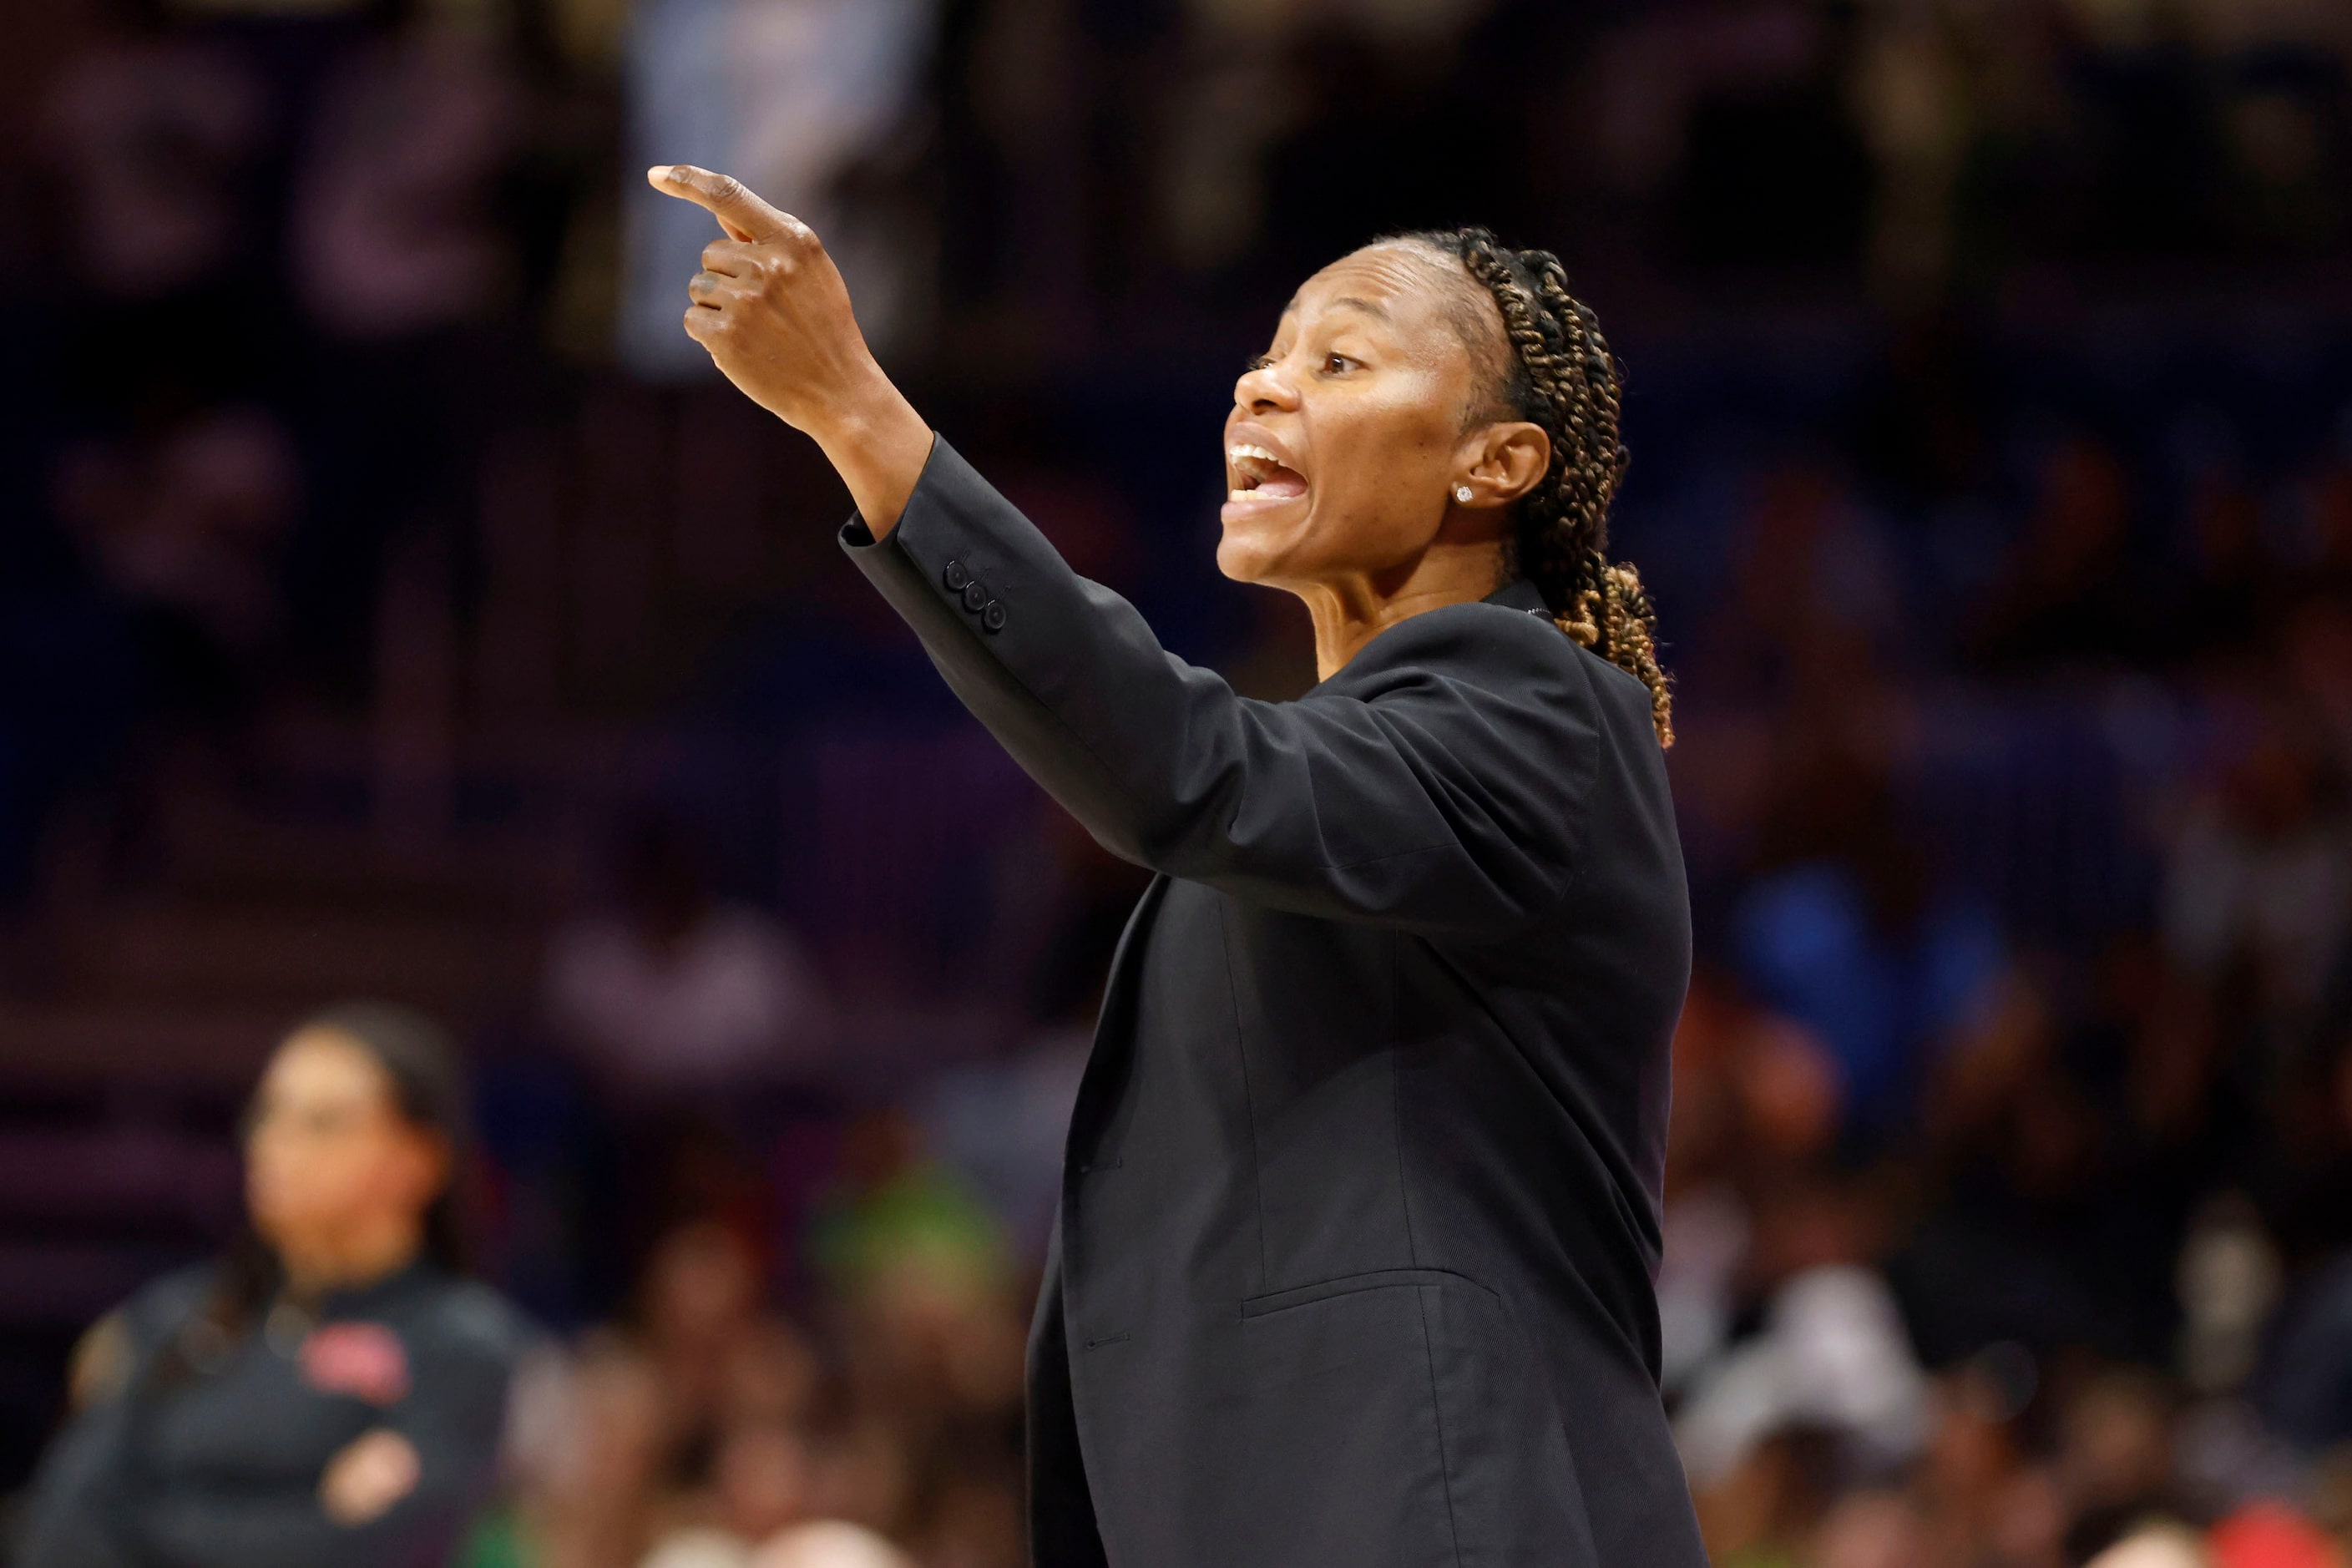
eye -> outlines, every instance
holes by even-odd
[[[1360,363],[1349,356],[1336,353],[1327,354],[1323,368],[1327,374],[1344,374],[1347,370],[1360,367]]]
[[[1244,374],[1264,370],[1275,362],[1271,354],[1261,354],[1248,359],[1244,362]]]

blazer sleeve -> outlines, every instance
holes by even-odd
[[[1494,604],[1451,605],[1383,631],[1343,670],[1299,701],[1271,703],[1238,697],[1220,676],[1168,654],[1126,600],[1074,573],[1034,527],[940,438],[898,526],[878,544],[856,518],[843,531],[846,552],[917,633],[953,690],[1034,778],[1116,855],[1279,909],[1460,937],[1497,938],[1558,907],[1574,878],[1600,738],[1596,691],[1580,653],[1546,620]]]

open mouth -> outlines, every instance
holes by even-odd
[[[1244,443],[1229,446],[1226,454],[1230,468],[1239,483],[1229,491],[1229,501],[1252,500],[1265,502],[1298,499],[1307,492],[1307,483],[1304,477],[1286,466],[1272,451],[1263,446]]]

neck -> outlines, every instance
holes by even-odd
[[[1349,572],[1303,584],[1283,584],[1306,603],[1314,625],[1318,680],[1330,679],[1383,630],[1414,616],[1449,605],[1483,600],[1497,589],[1502,554],[1495,541],[1459,544],[1440,542],[1409,564],[1382,573]]]
[[[341,1225],[315,1236],[280,1238],[278,1250],[289,1289],[298,1295],[314,1297],[331,1291],[362,1289],[395,1274],[414,1261],[422,1250],[422,1223],[413,1215],[394,1215]]]

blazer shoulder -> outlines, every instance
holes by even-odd
[[[1652,694],[1646,683],[1636,674],[1563,636],[1561,641],[1569,643],[1582,668],[1598,709],[1612,716],[1631,731],[1654,740],[1656,734]]]
[[[175,1270],[142,1285],[116,1309],[116,1314],[142,1345],[158,1344],[184,1328],[210,1300],[220,1273],[217,1263],[196,1263]]]

